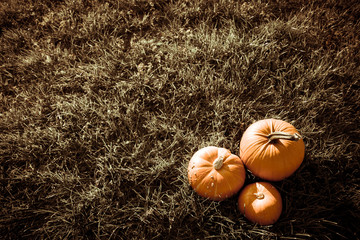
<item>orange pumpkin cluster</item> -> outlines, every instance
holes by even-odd
[[[234,195],[243,187],[246,178],[245,167],[254,175],[264,180],[273,181],[280,181],[293,174],[299,167],[304,159],[305,147],[302,137],[293,125],[281,120],[271,119],[266,119],[255,122],[248,127],[241,138],[239,156],[232,154],[228,149],[212,146],[206,147],[199,150],[192,156],[188,166],[188,177],[191,187],[201,196],[217,201],[221,201]],[[238,199],[238,208],[243,215],[252,222],[262,225],[269,225],[275,223],[280,217],[282,210],[282,199],[280,194],[274,186],[267,182],[255,182],[244,187],[240,193]]]

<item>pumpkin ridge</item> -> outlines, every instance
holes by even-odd
[[[217,154],[215,154],[211,151],[217,151],[217,147],[211,146],[207,147],[206,147],[202,150],[204,150],[204,153],[202,153],[206,156],[201,156],[201,153],[199,157],[200,158],[208,162],[211,164],[213,163],[214,159],[216,159],[217,158]]]
[[[213,175],[215,175],[214,178],[214,184],[215,182],[214,187],[214,197],[217,198],[218,197],[217,193],[218,187],[217,180],[218,182],[218,174],[220,173],[217,172]]]
[[[216,184],[214,195],[217,198],[222,198],[227,196],[232,195],[232,190],[231,192],[232,187],[230,183],[228,182],[230,179],[229,173],[233,174],[233,172],[228,170],[229,169],[223,169],[220,171],[215,171],[216,178],[213,180],[217,181],[220,175],[223,178],[221,186],[218,185],[220,184]],[[221,192],[219,192],[219,188],[220,186],[223,191]],[[224,191],[225,186],[228,186],[226,187],[229,188]],[[228,193],[227,194],[226,193],[224,197],[224,192]],[[233,179],[232,175],[231,178]]]
[[[204,158],[200,157],[198,158],[201,159],[203,161],[207,162],[207,164],[198,165],[197,168],[207,168],[211,166],[212,166],[213,163],[210,161]]]
[[[225,195],[229,195],[227,196],[232,195],[233,191],[230,190],[233,188],[231,184],[230,185],[230,180],[234,181],[233,180],[233,178],[231,179],[225,179],[225,183],[226,183],[229,190],[226,192],[229,192]]]
[[[194,189],[195,191],[199,190],[200,187],[204,185],[203,180],[204,182],[209,174],[206,174],[205,177],[204,177],[199,181],[196,182],[196,187]]]
[[[264,156],[269,145],[268,143],[267,143],[263,145],[259,145],[256,149],[256,151],[253,151],[252,155],[253,154],[258,155],[254,157],[253,158],[251,154],[252,159],[251,157],[252,160],[250,164],[251,165],[255,159],[260,159],[258,158],[265,159],[265,156]]]
[[[254,155],[259,151],[257,150],[261,147],[261,143],[259,143],[263,141],[259,140],[258,140],[251,145],[256,146],[255,151],[254,148],[253,150],[251,146],[247,145],[244,152],[244,150],[242,150],[242,154],[239,155],[245,155],[246,157],[248,151],[251,151],[249,156],[247,156],[248,161],[249,159],[253,159],[253,155]]]

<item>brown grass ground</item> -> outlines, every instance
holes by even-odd
[[[360,5],[357,1],[261,1],[204,0],[190,1],[56,0],[4,0],[0,5],[0,238],[5,239],[299,239],[359,239],[360,206],[359,139],[360,71],[359,67]],[[189,186],[186,175],[187,162],[197,149],[209,145],[225,147],[238,154],[241,135],[253,121],[271,117],[291,122],[303,135],[306,146],[306,156],[301,168],[287,180],[273,183],[282,194],[284,207],[282,215],[276,224],[264,227],[252,224],[237,211],[236,196],[219,203],[198,197]],[[249,173],[246,184],[258,180]]]

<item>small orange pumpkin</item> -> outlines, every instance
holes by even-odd
[[[239,195],[238,202],[238,208],[242,214],[244,214],[247,219],[254,223],[257,223],[261,225],[269,225],[275,223],[279,218],[281,214],[282,210],[282,199],[280,194],[274,186],[269,183],[265,182],[257,182],[248,185],[243,189]]]
[[[243,164],[239,157],[233,154],[228,150],[224,148],[220,148],[211,146],[198,150],[192,157],[188,166],[188,179],[191,186],[199,195],[217,201],[221,201],[233,195],[239,191],[243,185],[245,180],[245,169]]]
[[[301,136],[294,126],[282,120],[268,119],[255,122],[247,128],[242,137],[240,143],[240,158],[248,169],[256,176],[269,181],[280,181],[293,174],[299,167],[304,159],[305,149],[305,145]]]

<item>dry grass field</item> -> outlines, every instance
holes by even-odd
[[[2,0],[0,4],[0,239],[351,239],[360,239],[360,81],[360,1],[340,0],[195,0]],[[211,145],[227,148],[238,155],[241,136],[250,123],[267,118],[282,119],[294,125],[304,137],[306,148],[304,163],[292,176],[282,181],[272,183],[282,195],[284,208],[278,222],[270,226],[253,225],[237,209],[237,194],[221,203],[199,197],[188,184],[187,165],[192,155],[200,148]],[[247,184],[260,180],[247,171]]]

